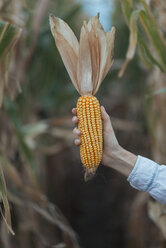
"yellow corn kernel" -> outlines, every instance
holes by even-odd
[[[102,142],[103,144],[102,135],[102,128],[101,113],[100,106],[99,102],[96,97],[95,97],[91,95],[87,96],[82,96],[78,99],[77,104],[77,114],[79,122],[78,123],[78,128],[81,132],[80,140],[81,138],[80,152],[81,160],[86,169],[85,176],[85,180],[89,179],[94,175],[97,168],[101,161],[102,157]]]

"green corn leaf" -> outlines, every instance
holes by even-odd
[[[145,0],[140,0],[140,3],[144,9],[134,10],[134,7],[131,0],[121,0],[121,3],[123,11],[125,18],[130,30],[130,38],[128,50],[126,55],[126,59],[119,73],[119,76],[122,76],[129,62],[133,57],[135,52],[136,46],[137,45],[138,45],[139,53],[141,58],[144,63],[148,68],[152,68],[153,66],[157,66],[159,67],[161,71],[166,72],[166,44],[162,34],[152,14],[149,9],[148,5],[143,1]],[[148,47],[146,43],[145,38],[142,37],[142,34],[140,28],[138,28],[137,24],[138,18],[145,33],[151,42],[152,46],[155,51],[157,58],[154,57]]]
[[[1,165],[0,166],[0,196],[3,203],[5,214],[3,214],[1,207],[0,210],[1,213],[3,218],[9,232],[14,235],[14,233],[12,229],[11,222],[11,218],[10,209],[7,197],[7,193],[6,184],[3,171]]]
[[[7,23],[9,22],[0,21],[0,60],[13,48],[17,41],[20,36],[21,32],[21,28],[18,27],[14,25]]]
[[[134,10],[133,5],[131,0],[121,0],[121,4],[123,13],[126,19],[127,24],[129,25],[130,21],[130,17],[133,11]]]
[[[144,63],[148,68],[152,69],[153,65],[155,65],[159,67],[162,72],[163,70],[162,65],[154,58],[146,43],[143,38],[142,38],[140,34],[138,34],[138,47],[140,56],[142,59]]]
[[[161,64],[163,70],[166,72],[166,55],[165,57],[166,51],[166,44],[163,37],[161,32],[156,22],[151,14],[146,10],[141,10],[140,15],[139,13],[140,19],[140,21],[155,51],[157,55],[159,62],[159,64]]]
[[[130,32],[130,36],[128,50],[127,52],[125,61],[118,75],[119,75],[119,77],[123,76],[124,72],[125,71],[128,64],[132,59],[134,56],[136,48],[137,42],[137,33],[138,35],[137,23],[139,16],[140,10],[136,10],[132,12],[130,16],[129,26]]]
[[[148,56],[146,54],[144,46],[139,42],[138,42],[137,46],[138,44],[138,50],[140,58],[143,64],[145,64],[145,65],[148,69],[152,69],[153,67],[149,59],[148,60]],[[139,41],[139,36],[138,39]]]

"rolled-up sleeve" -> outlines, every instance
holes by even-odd
[[[160,165],[151,160],[141,156],[138,156],[138,158],[134,167],[132,171],[127,179],[131,186],[138,190],[148,192],[152,197],[158,201],[166,204],[166,166],[164,165]]]

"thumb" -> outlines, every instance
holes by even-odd
[[[101,107],[101,115],[104,127],[104,130],[111,129],[112,129],[111,121],[109,116],[104,107],[102,105]]]

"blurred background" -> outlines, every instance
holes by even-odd
[[[114,57],[114,64],[103,82],[97,95],[101,105],[104,105],[111,118],[114,129],[121,146],[134,153],[153,159],[157,162],[166,164],[166,75],[166,43],[165,39],[166,29],[166,0],[160,0],[63,0],[0,0],[0,133],[0,196],[1,200],[0,247],[5,248],[80,248],[117,248],[122,247],[133,248],[151,248],[166,247],[166,207],[152,200],[145,192],[138,192],[130,187],[127,181],[123,176],[111,169],[100,165],[95,178],[87,183],[83,180],[84,171],[80,161],[79,150],[74,144],[71,108],[76,106],[78,95],[72,84],[61,59],[50,31],[48,19],[50,12],[66,21],[78,37],[83,20],[87,20],[99,12],[101,22],[105,30],[109,31],[112,26],[116,26],[116,33]]]

